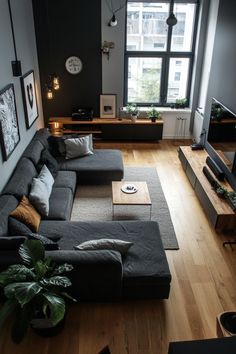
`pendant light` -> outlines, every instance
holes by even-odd
[[[114,13],[111,19],[108,24],[108,26],[114,27],[117,26],[117,22],[118,23],[116,18]]]
[[[60,88],[60,83],[59,78],[55,72],[53,75],[52,82],[52,86],[54,90],[59,90]]]
[[[107,6],[112,15],[112,16],[109,22],[108,21],[108,26],[113,27],[117,26],[118,22],[116,15],[116,13],[120,11],[121,9],[125,7],[126,3],[126,0],[121,0],[119,1],[119,5],[116,9],[115,7],[114,9],[113,0],[106,0]],[[118,0],[116,0],[117,4],[118,6]]]
[[[170,11],[169,16],[166,21],[167,25],[172,27],[176,25],[177,23],[177,19],[174,13],[173,14],[174,4],[174,0],[171,0],[170,3]]]

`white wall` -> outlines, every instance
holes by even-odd
[[[219,4],[219,0],[211,0],[210,3],[209,13],[208,18],[208,24],[206,36],[205,48],[204,55],[202,72],[201,79],[200,92],[199,96],[198,107],[200,107],[200,111],[204,114],[208,87],[208,83],[209,81],[212,58],[214,44],[217,20]]]
[[[101,31],[102,43],[106,41],[115,43],[115,47],[110,52],[110,57],[107,61],[107,56],[103,53],[102,64],[102,86],[103,94],[111,93],[117,94],[117,115],[119,112],[119,107],[123,107],[123,97],[124,75],[124,52],[125,30],[125,7],[116,13],[116,17],[118,21],[117,27],[112,27],[108,26],[108,22],[111,20],[112,15],[107,4],[111,2],[104,0],[102,0],[102,4],[101,25]],[[120,5],[120,0],[113,0],[113,5],[114,9],[118,9]]]
[[[27,130],[25,122],[25,116],[23,107],[22,94],[20,82],[20,77],[12,77],[11,61],[15,60],[14,55],[14,50],[10,22],[8,4],[8,0],[0,0],[0,90],[11,83],[14,84],[14,88],[16,97],[16,102],[18,119],[20,134],[20,142],[8,160],[4,162],[2,158],[2,152],[0,147],[0,192],[9,178],[19,158],[28,144],[37,129],[44,126],[43,119],[39,81],[39,76],[37,55],[32,6],[31,0],[11,0],[12,13],[16,44],[17,54],[18,58],[21,62],[23,75],[30,70],[34,70],[35,74],[37,100],[38,102],[39,117],[29,130]]]

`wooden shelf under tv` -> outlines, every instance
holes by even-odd
[[[179,158],[182,164],[184,170],[203,208],[214,227],[218,231],[226,231],[235,230],[236,226],[236,214],[229,205],[226,200],[219,198],[215,191],[212,188],[209,182],[205,176],[202,171],[203,167],[206,166],[206,159],[208,155],[205,150],[198,150],[194,151],[188,146],[181,146],[179,149]],[[232,190],[229,184],[225,181],[226,182],[218,182],[228,190]]]
[[[71,134],[71,133],[86,134],[92,133],[94,137],[98,137],[104,140],[161,140],[163,131],[163,120],[158,120],[155,122],[151,122],[151,120],[145,119],[137,119],[136,122],[133,122],[129,119],[123,119],[121,120],[117,118],[110,119],[98,118],[93,118],[93,120],[87,120],[81,121],[77,120],[73,120],[69,117],[51,117],[49,120],[49,126],[52,134],[56,135]]]

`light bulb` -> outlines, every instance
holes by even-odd
[[[53,93],[52,88],[48,87],[47,86],[46,94],[46,98],[50,100],[53,99]]]
[[[55,90],[59,90],[60,89],[60,85],[59,78],[58,76],[53,76],[52,85],[53,85],[53,89]]]
[[[111,19],[108,24],[109,26],[113,27],[117,26],[118,21],[117,20],[115,16],[115,15],[114,13]]]

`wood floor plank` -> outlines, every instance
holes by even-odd
[[[121,149],[125,165],[130,166],[149,166],[156,167],[168,205],[181,250],[166,252],[172,275],[171,291],[169,300],[132,301],[113,303],[79,303],[69,306],[65,330],[59,336],[49,339],[43,339],[39,337],[30,330],[23,342],[19,345],[12,344],[10,336],[10,323],[4,327],[0,334],[0,354],[7,354],[96,354],[108,343],[113,354],[167,354],[168,342],[176,340],[186,340],[216,337],[216,317],[220,312],[228,310],[236,310],[236,246],[222,248],[222,242],[233,237],[220,233],[216,233],[209,222],[184,172],[178,158],[178,145],[184,142],[165,140],[158,143],[122,143],[96,142],[97,148],[116,148]]]

